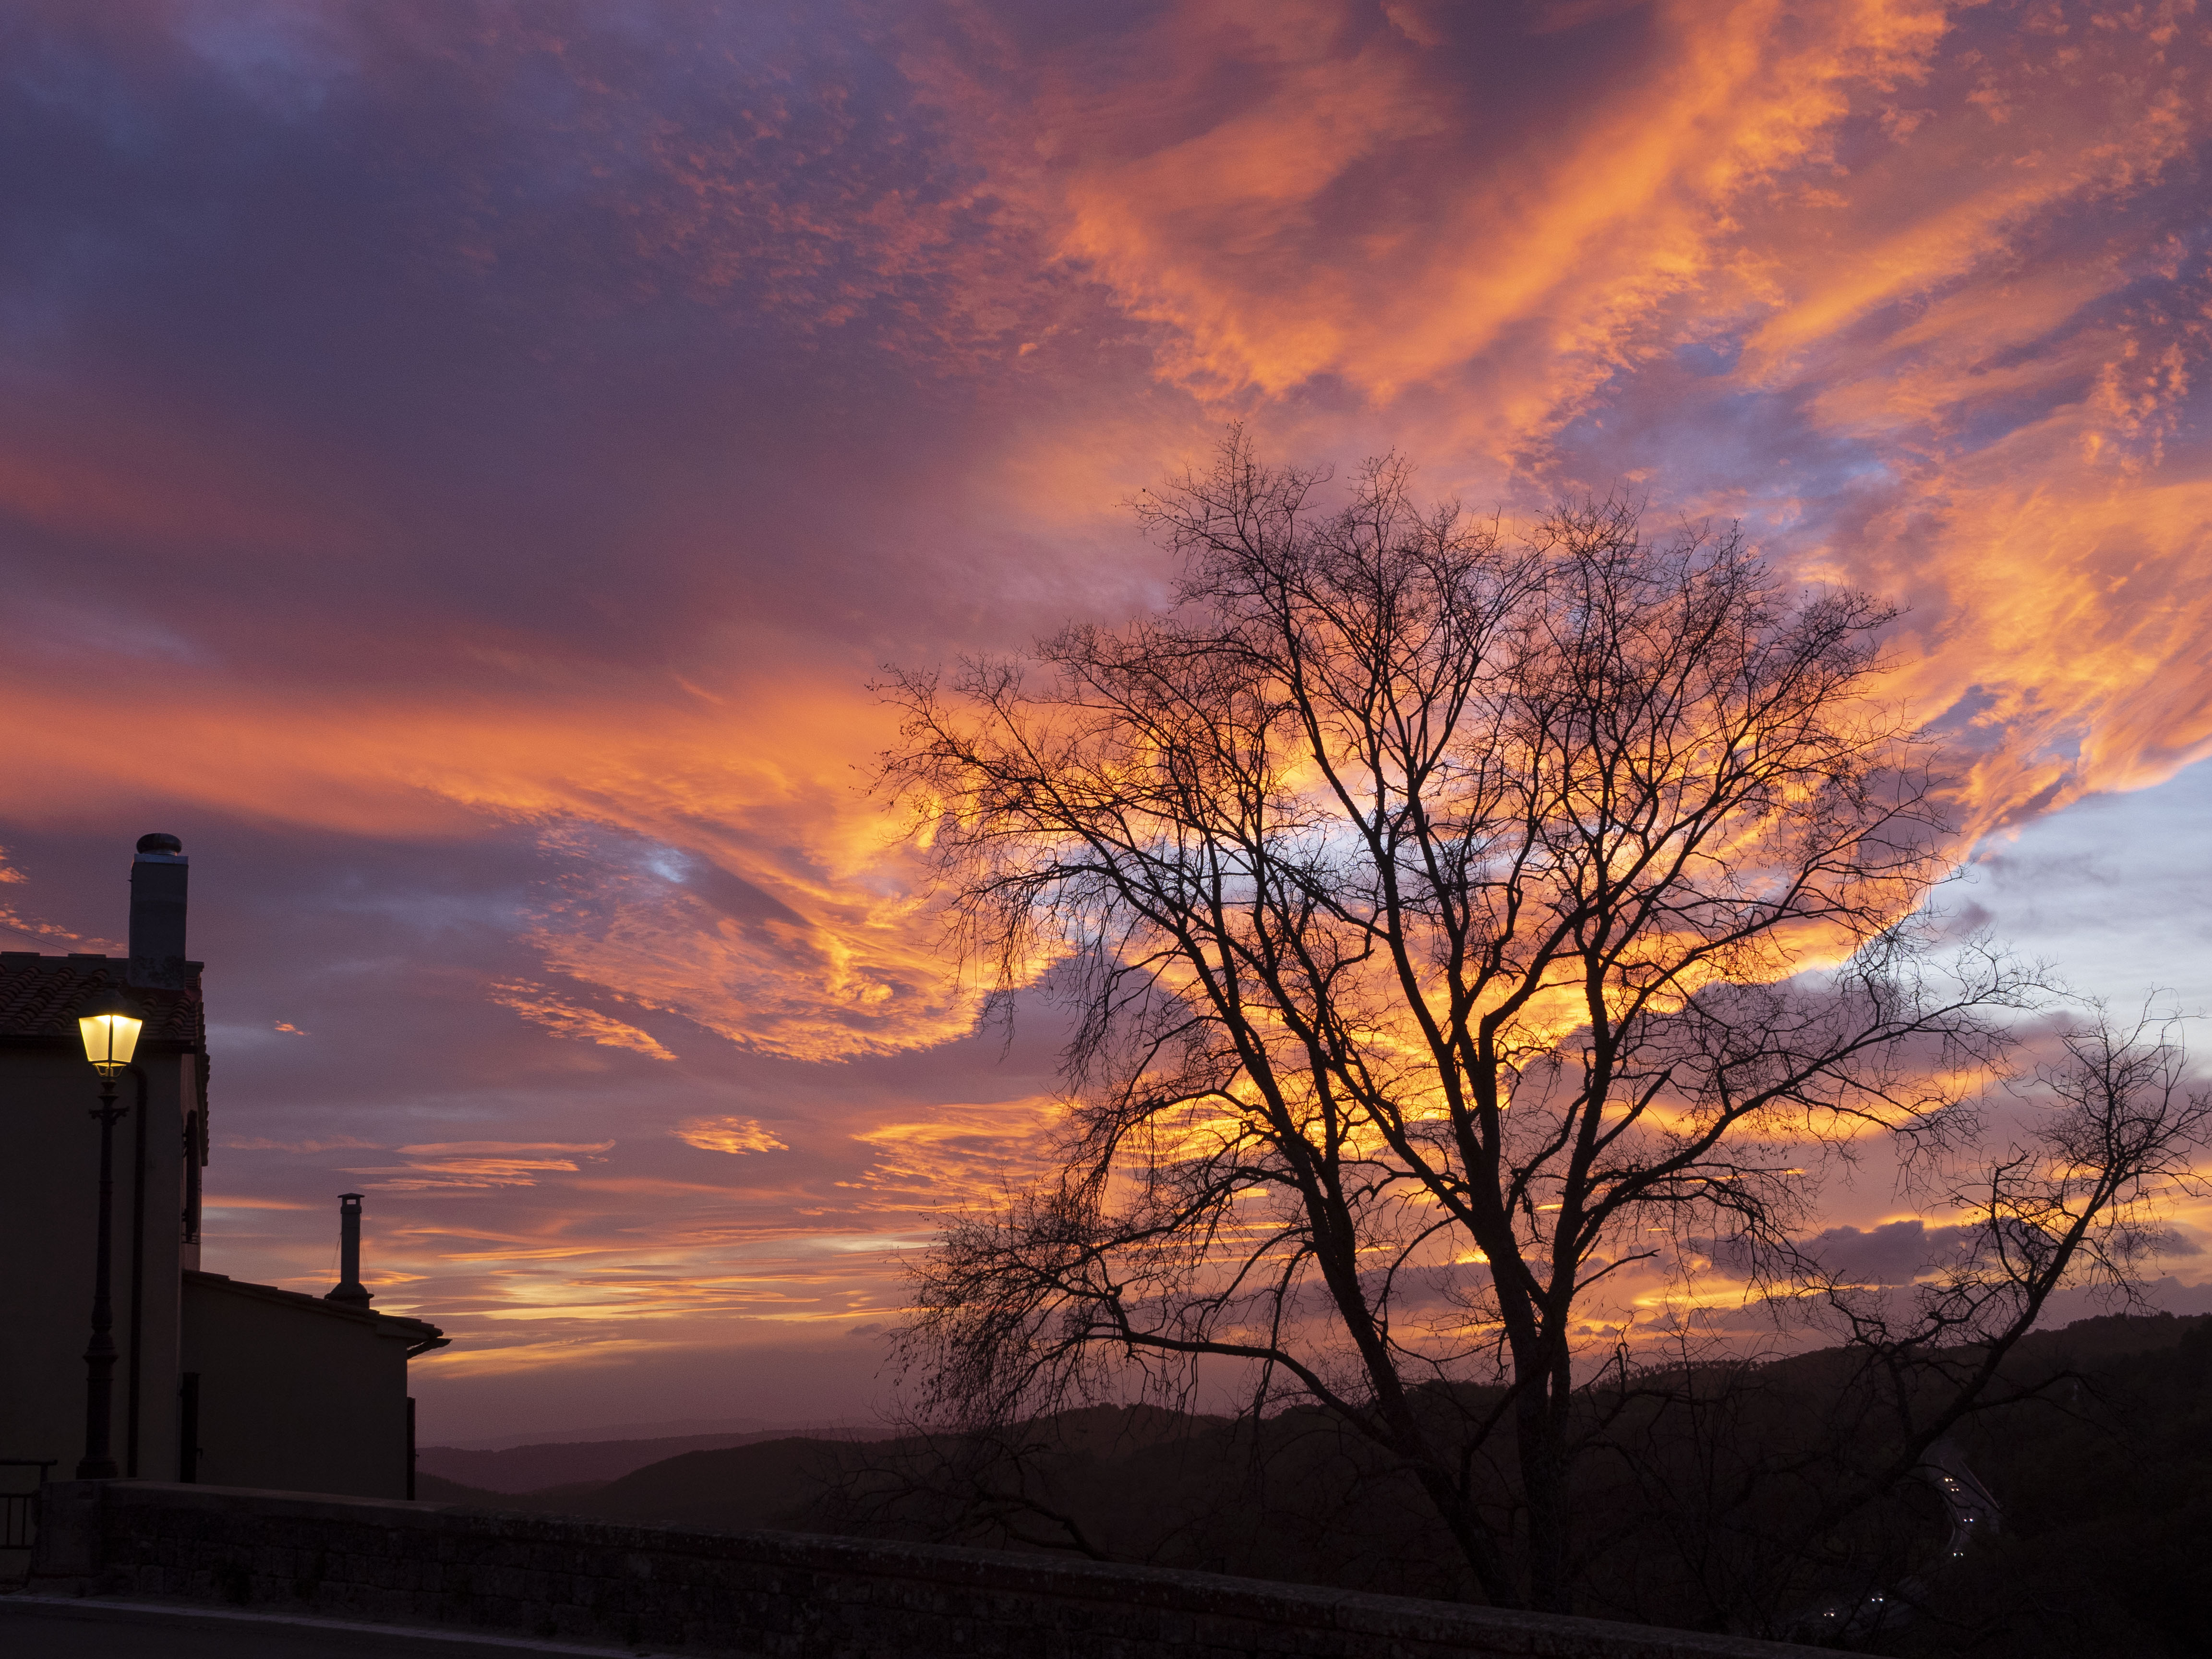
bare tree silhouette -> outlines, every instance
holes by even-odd
[[[1028,659],[891,678],[905,732],[882,777],[913,806],[962,958],[1001,999],[1039,977],[1074,1008],[1067,1120],[1051,1179],[954,1220],[919,1275],[902,1354],[927,1411],[975,1430],[1145,1384],[1175,1399],[1203,1359],[1240,1366],[1256,1413],[1288,1397],[1323,1407],[1416,1480],[1489,1601],[1560,1609],[1571,1597],[1576,1462],[1606,1429],[1577,1382],[1577,1354],[1605,1334],[1607,1282],[1645,1262],[1684,1273],[1716,1249],[1765,1283],[1802,1283],[1812,1164],[1879,1133],[1939,1153],[1972,1127],[1964,1103],[2005,1066],[2008,1016],[2039,994],[2035,975],[1988,948],[1943,939],[1919,912],[1944,866],[1946,828],[1921,741],[1875,701],[1883,607],[1852,592],[1792,597],[1733,531],[1647,538],[1622,502],[1563,507],[1524,538],[1413,501],[1401,462],[1370,463],[1338,511],[1315,504],[1323,474],[1264,465],[1234,432],[1210,471],[1139,500],[1139,515],[1183,561],[1174,607],[1120,629],[1072,626]],[[2034,1283],[2063,1278],[2130,1188],[2084,1128],[2109,1179],[2050,1189],[2033,1158],[1991,1171],[2005,1197],[1990,1242]],[[2052,1233],[2060,1206],[2094,1224]]]

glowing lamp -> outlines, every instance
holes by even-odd
[[[87,1059],[103,1079],[114,1079],[131,1063],[144,1021],[140,1010],[117,989],[96,994],[80,1011],[78,1023]]]

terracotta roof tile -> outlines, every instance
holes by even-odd
[[[96,955],[43,956],[31,952],[0,951],[0,1039],[76,1038],[76,1012],[94,992],[123,984],[128,959]],[[125,992],[146,1012],[147,1020],[140,1041],[202,1048],[204,1042],[204,1017],[199,981],[200,964],[191,963],[191,984],[182,991],[125,985]]]

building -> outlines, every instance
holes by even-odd
[[[374,1311],[358,1275],[361,1195],[343,1195],[341,1283],[322,1297],[238,1280],[202,1269],[202,1176],[209,1158],[209,1059],[199,963],[185,959],[187,858],[173,836],[143,836],[132,866],[128,956],[0,954],[0,1459],[53,1462],[52,1478],[74,1477],[88,1442],[88,1350],[96,1271],[100,1083],[79,1038],[77,1014],[91,998],[121,988],[144,1016],[135,1055],[116,1082],[111,1254],[114,1370],[109,1433],[118,1472],[127,1477],[383,1498],[412,1496],[413,1432],[407,1361],[447,1342],[434,1325]]]

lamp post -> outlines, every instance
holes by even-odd
[[[80,1010],[78,1024],[87,1058],[100,1078],[100,1105],[93,1111],[101,1127],[95,1274],[91,1335],[85,1354],[88,1370],[85,1452],[76,1471],[80,1480],[115,1478],[118,1472],[111,1450],[112,1376],[118,1354],[112,1334],[112,1128],[122,1110],[116,1103],[116,1079],[131,1062],[143,1024],[142,1012],[117,989],[98,994]]]

